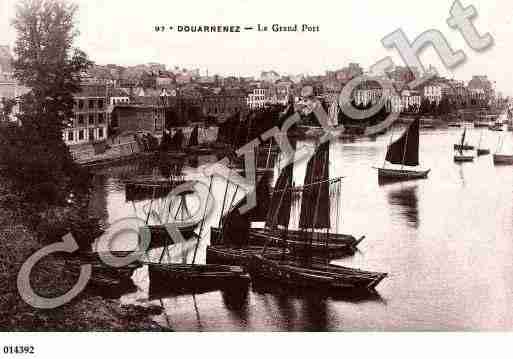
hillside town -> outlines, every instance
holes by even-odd
[[[156,136],[161,136],[164,130],[200,122],[215,126],[235,114],[242,114],[271,105],[286,105],[290,101],[301,102],[301,89],[309,85],[313,90],[313,95],[328,102],[335,100],[345,85],[354,78],[367,73],[358,63],[349,63],[346,67],[317,76],[303,75],[281,75],[274,70],[262,71],[259,77],[245,77],[210,75],[207,69],[204,73],[198,69],[169,68],[159,62],[129,67],[114,65],[95,65],[82,74],[82,92],[74,94],[75,104],[73,121],[63,134],[64,141],[71,146],[106,140],[116,134],[129,130],[144,131]],[[377,81],[370,80],[358,86],[353,93],[353,101],[358,105],[367,105],[385,97],[388,111],[407,114],[440,115],[451,115],[466,119],[483,110],[489,110],[504,104],[506,100],[500,92],[496,92],[494,82],[485,75],[475,75],[468,82],[434,76],[417,88],[411,89],[405,86],[419,75],[419,70],[399,66],[384,75],[393,85],[396,91],[383,90]],[[0,46],[0,95],[3,120],[14,120],[21,108],[17,98],[30,90],[18,84],[13,75],[13,56],[8,46]],[[430,67],[428,72],[436,73],[436,69]]]

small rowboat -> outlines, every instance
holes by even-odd
[[[474,156],[472,155],[467,155],[460,153],[454,155],[454,161],[457,162],[470,162],[474,161]]]
[[[476,148],[474,146],[465,144],[464,145],[458,144],[454,144],[454,150],[458,151],[462,151],[473,150]]]
[[[195,292],[193,293],[228,289],[243,288],[248,286],[250,281],[250,275],[241,267],[237,266],[213,265],[209,264],[205,265],[181,264],[168,264],[146,263],[148,267],[150,283],[150,291],[154,293],[161,289],[168,292],[176,292],[180,293]]]
[[[416,171],[410,170],[404,170],[388,168],[374,168],[378,170],[378,179],[402,180],[419,179],[427,178],[431,170]]]
[[[488,149],[478,148],[477,151],[477,155],[479,156],[488,155],[492,152]]]
[[[247,266],[252,256],[260,254],[264,251],[264,246],[253,246],[235,247],[223,245],[214,245],[207,247],[207,251],[206,260],[207,264],[218,264]],[[265,247],[265,257],[269,259],[279,259],[284,258],[291,253],[287,249],[272,247]]]

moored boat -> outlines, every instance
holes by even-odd
[[[513,165],[513,155],[498,154],[494,154],[493,156],[493,160],[495,165]]]
[[[175,264],[147,263],[150,283],[150,291],[154,293],[157,292],[159,287],[166,291],[175,291],[180,293],[189,292],[202,292],[214,290],[243,288],[248,286],[250,281],[250,276],[242,267],[238,266],[213,265],[211,264],[202,265],[196,264]]]
[[[427,178],[430,172],[430,169],[425,170],[415,169],[412,168],[419,165],[419,119],[415,119],[409,126],[401,137],[389,146],[387,152],[383,166],[380,168],[374,168],[378,170],[378,178],[381,180],[409,180]],[[386,168],[386,162],[397,165],[401,165],[401,168]]]
[[[279,282],[280,284],[290,286],[349,293],[363,291],[372,292],[381,281],[387,277],[387,273],[382,273],[363,271],[355,269],[331,265],[312,263],[303,263],[296,261],[280,261],[267,259],[263,256],[253,256],[248,267],[248,270],[252,278],[260,278],[266,280]]]

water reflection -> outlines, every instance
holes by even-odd
[[[401,217],[406,219],[406,223],[413,228],[418,228],[420,224],[417,193],[418,189],[417,185],[406,184],[397,184],[398,188],[396,189],[390,189],[388,192],[388,198],[392,213],[397,213]]]
[[[378,288],[382,296],[355,297],[326,295],[304,290],[295,291],[264,283],[268,287],[253,282],[251,289],[241,293],[210,292],[195,295],[196,306],[192,296],[166,293],[162,300],[167,316],[158,318],[159,323],[175,330],[333,330],[435,330],[481,329],[511,330],[513,326],[513,310],[508,300],[513,289],[513,277],[511,233],[513,226],[513,171],[505,167],[494,167],[490,156],[459,166],[452,159],[454,138],[461,136],[461,130],[443,129],[421,132],[421,166],[434,169],[427,180],[379,185],[372,166],[382,164],[389,137],[379,135],[376,139],[334,143],[329,173],[333,176],[345,176],[342,187],[341,216],[341,232],[355,234],[364,233],[367,237],[360,247],[361,252],[336,262],[351,267],[389,272],[390,276]],[[136,163],[106,170],[99,174],[95,196],[88,211],[110,223],[124,217],[142,213],[147,200],[132,204],[125,201],[123,178],[163,172],[156,163]],[[122,297],[123,303],[139,304],[158,303],[158,296],[151,292],[147,270],[141,268],[132,277],[139,291]],[[167,261],[190,263],[195,241],[170,248],[164,255]],[[209,226],[218,224],[220,213],[216,212],[207,223],[204,240],[200,247],[198,263],[204,263]],[[222,202],[225,187],[225,181],[214,181],[215,197]],[[303,181],[305,163],[293,169],[298,186]],[[158,261],[164,251],[160,248],[150,251],[150,261]]]

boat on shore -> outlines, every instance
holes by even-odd
[[[461,123],[460,122],[456,122],[454,121],[452,122],[448,122],[448,127],[454,127],[459,128],[461,127]]]
[[[429,169],[423,170],[411,169],[419,165],[419,119],[415,119],[408,127],[401,137],[393,143],[389,145],[383,166],[380,168],[373,167],[378,170],[378,179],[383,180],[400,181],[427,178],[431,170]],[[386,162],[397,165],[401,165],[401,168],[386,168]]]

